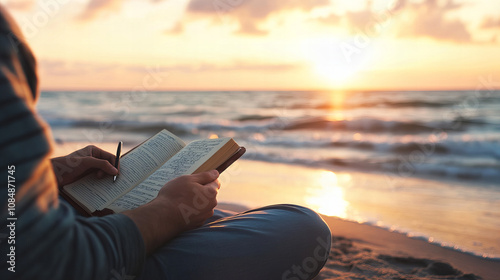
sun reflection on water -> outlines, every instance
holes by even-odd
[[[345,199],[345,195],[342,183],[347,183],[351,180],[350,176],[343,176],[341,181],[334,172],[324,170],[318,175],[316,180],[312,185],[312,187],[308,190],[311,195],[306,198],[306,203],[321,214],[343,218],[347,218],[347,210],[349,206],[349,202]]]

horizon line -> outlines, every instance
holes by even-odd
[[[264,89],[201,89],[171,88],[150,90],[146,90],[146,92],[260,92],[264,91],[283,92],[288,92],[292,91],[301,92],[325,92],[330,91],[337,92],[341,91],[348,92],[396,92],[400,91],[411,92],[416,92],[421,91],[426,92],[449,91],[500,91],[500,87],[495,87],[491,89],[486,88],[482,89],[474,88],[425,88],[386,88],[374,89],[358,88],[360,89],[352,88],[343,89],[337,88],[338,89],[331,88],[303,89],[274,89],[270,88]],[[103,91],[114,92],[119,92],[136,91],[133,89],[128,88],[121,89],[117,88],[113,89],[101,89],[97,88],[89,89],[78,89],[48,88],[40,88],[39,92],[47,92],[51,91],[56,92],[60,92],[64,91],[69,92],[76,92],[80,91],[95,92]]]

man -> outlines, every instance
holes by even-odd
[[[219,186],[217,170],[178,178],[166,183],[154,201],[133,210],[100,218],[87,218],[79,216],[58,194],[59,188],[80,178],[90,172],[97,172],[98,176],[115,175],[118,171],[113,167],[114,156],[92,145],[65,157],[49,160],[53,144],[49,128],[36,113],[35,104],[39,96],[34,58],[19,29],[3,8],[0,8],[0,166],[4,171],[0,200],[2,225],[0,239],[1,258],[0,279],[134,279],[253,279],[311,279],[316,275],[327,260],[331,238],[329,229],[317,214],[306,208],[290,205],[271,206],[236,214],[214,209]],[[178,206],[182,204],[194,207],[193,194],[205,193],[209,202],[206,207],[190,217],[188,223],[183,219]]]

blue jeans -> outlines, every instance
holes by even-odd
[[[331,234],[329,228],[319,216],[312,210],[297,205],[275,205],[238,213],[216,209],[213,217],[207,221],[205,225],[199,228],[185,232],[166,244],[147,259],[141,275],[136,279],[192,279],[243,280],[247,279],[260,280],[288,279],[292,280],[311,279],[316,276],[323,266],[328,258],[331,242]]]

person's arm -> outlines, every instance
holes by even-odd
[[[202,173],[189,176],[182,176],[167,183],[159,193],[158,197],[150,203],[139,208],[123,213],[132,219],[139,229],[144,241],[147,254],[153,253],[155,249],[185,230],[201,226],[205,220],[213,215],[213,210],[216,205],[216,198],[220,185],[218,179],[219,173],[215,170]],[[92,145],[90,145],[68,155],[51,159],[59,188],[74,182],[89,173],[95,172],[98,177],[103,177],[105,173],[109,175],[115,175],[119,171],[113,166],[116,156]]]
[[[173,238],[181,232],[201,226],[205,220],[213,215],[214,209],[217,204],[216,198],[220,185],[218,179],[219,173],[215,170],[192,175],[181,176],[167,183],[160,191],[157,198],[147,204],[133,210],[127,211],[122,213],[132,219],[139,229],[142,235],[145,245],[147,254],[151,254],[159,247],[169,240]]]
[[[202,225],[205,220],[213,215],[213,209],[216,204],[216,196],[220,187],[217,179],[219,175],[217,170],[177,178],[166,184],[162,189],[157,198],[148,204],[133,210],[123,213],[132,219],[139,229],[143,238],[148,255],[154,252],[154,250],[183,231]],[[106,173],[113,176],[118,172],[113,165],[115,160],[115,156],[95,146],[91,145],[67,155],[51,159],[59,187],[60,188],[75,181],[91,172],[96,172],[98,177],[102,177]]]
[[[49,157],[52,144],[48,127],[37,115],[34,108],[37,93],[35,61],[29,49],[20,36],[19,31],[0,5],[0,166],[4,171],[13,170],[12,183],[0,185],[0,279],[98,279],[125,278],[140,273],[146,255],[182,231],[201,225],[213,212],[218,185],[216,172],[184,176],[169,182],[160,192],[159,196],[149,204],[124,213],[98,218],[77,217],[70,205],[58,199],[58,186]],[[14,195],[10,203],[8,193],[12,188]],[[16,218],[12,222],[6,218]]]
[[[141,233],[135,224],[129,217],[119,214],[101,218],[88,218],[76,217],[73,210],[68,204],[59,201],[56,181],[49,158],[51,147],[50,135],[47,125],[35,114],[36,84],[35,65],[33,57],[10,19],[0,6],[0,169],[6,181],[0,185],[0,279],[110,279],[116,275],[137,275],[141,270],[146,255]],[[15,170],[11,176],[11,185],[7,184],[7,171],[12,165]],[[12,200],[8,195],[11,189],[15,195]],[[14,217],[18,220],[6,220]]]

